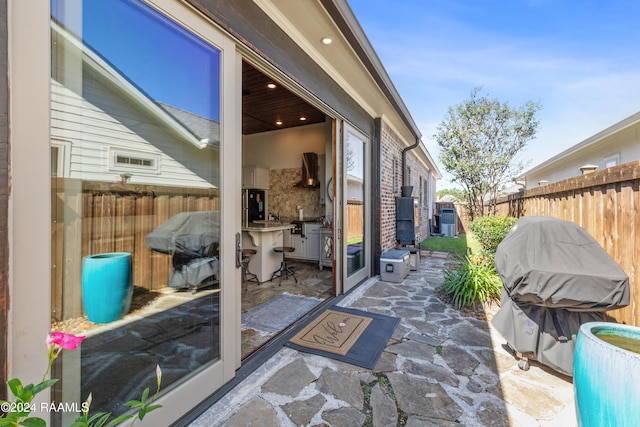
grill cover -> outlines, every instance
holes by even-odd
[[[206,211],[204,212],[185,212],[177,214],[162,224],[146,236],[147,245],[153,250],[165,254],[172,255],[173,270],[168,281],[169,286],[174,288],[195,287],[208,278],[217,277],[219,268],[218,254],[219,248],[219,239],[218,235],[220,224],[218,211]]]
[[[516,302],[579,311],[600,311],[620,308],[629,304],[629,280],[626,274],[586,230],[572,222],[546,217],[534,217],[520,218],[507,236],[498,246],[495,259],[495,264],[508,296]]]
[[[218,211],[206,211],[204,212],[184,212],[175,215],[147,235],[147,244],[152,250],[171,255],[177,254],[182,258],[196,258],[217,255],[219,239],[218,235],[220,224]]]
[[[567,375],[573,375],[573,356],[576,337],[581,324],[590,321],[607,321],[606,310],[621,308],[629,304],[629,288],[628,277],[586,230],[571,222],[548,217],[524,217],[519,219],[507,236],[499,245],[496,253],[495,264],[503,283],[501,306],[491,323],[517,352],[527,355],[552,368]]]

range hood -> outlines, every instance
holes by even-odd
[[[295,185],[296,187],[313,188],[319,187],[320,183],[318,177],[318,155],[315,153],[309,152],[311,153],[303,153],[302,158],[302,180]]]

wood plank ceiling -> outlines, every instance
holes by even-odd
[[[242,132],[246,135],[311,124],[325,122],[325,114],[309,104],[282,86],[273,79],[267,76],[247,63],[243,61],[242,82]],[[275,83],[275,88],[268,88],[269,83]],[[282,124],[276,124],[279,120]]]

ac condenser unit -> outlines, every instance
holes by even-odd
[[[445,208],[440,210],[440,223],[441,233],[445,236],[450,237],[454,237],[457,235],[456,222],[456,213],[455,209],[449,208]]]

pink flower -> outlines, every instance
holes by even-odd
[[[87,337],[83,336],[76,336],[72,334],[68,334],[60,332],[50,332],[47,336],[46,343],[48,347],[56,346],[66,350],[72,350],[76,349],[81,342]]]

